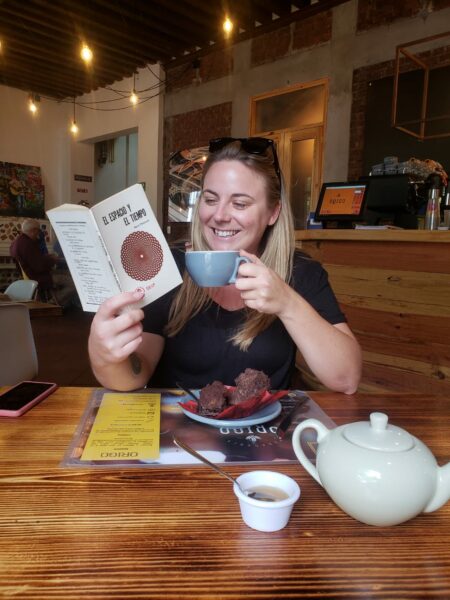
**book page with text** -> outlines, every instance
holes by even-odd
[[[170,249],[154,214],[141,184],[136,184],[93,206],[91,210],[107,250],[122,291],[131,291],[139,287],[145,289],[145,298],[136,305],[145,306],[179,285],[182,279]]]
[[[46,212],[59,241],[78,293],[84,311],[96,312],[100,304],[110,297],[121,291],[112,270],[112,267],[104,250],[95,221],[89,209],[83,206],[66,204]]]

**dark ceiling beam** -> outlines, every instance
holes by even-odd
[[[113,34],[121,44],[129,44],[131,39],[133,40],[133,45],[138,52],[142,54],[147,54],[151,57],[156,57],[161,50],[160,45],[151,43],[140,31],[142,27],[141,23],[137,22],[131,24],[131,28],[127,23],[124,31],[123,24],[117,19],[110,19],[107,13],[103,16],[102,23],[98,22],[98,13],[86,6],[80,3],[76,5],[75,13],[73,12],[71,0],[66,0],[60,5],[54,4],[52,10],[60,15],[65,20],[69,14],[77,23],[84,23],[90,28],[95,29],[95,34],[90,33],[93,38],[100,37],[101,40],[110,39]],[[167,56],[170,56],[170,52],[166,52]]]
[[[61,59],[63,59],[66,65],[66,71],[72,73],[82,75],[86,73],[87,71],[84,65],[80,65],[80,61],[76,61],[62,56],[57,47],[50,44],[37,46],[25,40],[20,40],[20,46],[12,39],[7,34],[2,38],[6,43],[4,53],[4,64],[7,64],[8,56],[17,57],[23,56],[23,61],[36,58],[38,55],[40,62],[45,61],[41,67],[55,66],[59,72],[61,69]],[[109,77],[113,75],[117,78],[122,78],[122,74],[123,70],[117,66],[115,67],[105,66],[96,61],[95,68],[95,75],[100,78]]]
[[[167,9],[166,3],[159,0],[155,0],[152,2],[146,2],[142,3],[141,8],[153,24],[157,18],[158,30],[162,22],[165,28],[175,33],[178,39],[183,39],[183,48],[178,44],[177,52],[180,53],[180,49],[197,46],[209,41],[209,35],[208,31],[212,29],[211,20],[203,16],[202,12],[186,8],[182,2],[173,2],[170,8],[170,13]],[[188,36],[184,35],[187,30]]]
[[[157,21],[142,15],[138,18],[135,11],[128,9],[123,6],[109,0],[91,0],[96,4],[107,10],[113,11],[120,15],[140,24],[140,26],[145,25],[147,29],[147,36],[161,44],[165,44],[175,50],[183,44],[192,44],[192,36],[183,29],[178,29],[178,33],[174,36],[174,28],[169,25],[164,25],[161,21],[161,11],[157,12]]]
[[[280,18],[272,21],[269,23],[245,32],[241,34],[234,33],[232,40],[221,40],[211,46],[192,53],[188,56],[183,57],[163,63],[166,68],[171,68],[208,54],[212,51],[223,49],[224,47],[250,39],[287,25],[298,20],[304,19],[349,1],[350,0],[323,0],[311,6],[307,6]],[[299,2],[293,2],[295,5]]]
[[[56,99],[61,99],[65,97],[74,95],[74,86],[73,82],[67,83],[55,77],[48,78],[38,73],[25,69],[20,65],[16,65],[13,72],[0,73],[0,78],[5,84],[11,87],[18,87],[27,91],[52,97]]]
[[[64,76],[63,72],[44,70],[39,70],[37,66],[29,63],[25,65],[24,63],[12,61],[9,69],[1,72],[5,79],[13,79],[16,75],[22,78],[28,77],[30,81],[34,83],[33,88],[29,91],[38,91],[40,82],[54,83],[56,90],[62,87],[73,96],[73,89],[87,89],[91,88],[93,84],[97,86],[98,82],[96,79],[82,77],[72,77]]]
[[[140,6],[147,12],[150,7],[153,15],[161,15],[161,12],[165,12],[167,19],[170,23],[171,15],[176,14],[183,18],[184,28],[190,31],[192,26],[201,31],[207,29],[211,29],[212,24],[210,18],[202,11],[204,2],[200,5],[193,8],[192,6],[192,2],[187,3],[184,1],[172,2],[170,5],[170,11],[167,10],[167,0],[154,0],[150,3],[145,1]]]
[[[21,13],[13,8],[11,8],[6,4],[0,4],[1,11],[10,15],[16,18],[20,18],[19,23],[25,19],[33,25],[39,25],[39,35],[50,39],[60,40],[61,33],[68,35],[73,44],[74,54],[76,54],[76,50],[79,45],[80,40],[71,29],[61,23],[56,23],[50,19],[46,20],[41,17],[35,16],[24,10]],[[126,50],[122,47],[119,51],[114,44],[114,38],[108,43],[104,43],[98,40],[89,42],[94,52],[96,46],[102,50],[106,50],[112,55],[111,60],[122,60],[126,58],[131,61],[142,60],[142,55],[134,51],[131,44]],[[28,6],[25,3],[24,7]]]

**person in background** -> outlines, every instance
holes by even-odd
[[[40,240],[41,230],[38,220],[28,218],[23,221],[21,228],[22,232],[12,243],[10,247],[10,254],[17,262],[20,268],[28,278],[38,281],[38,290],[41,297],[46,298],[55,296],[58,303],[63,307],[71,306],[77,299],[75,287],[69,274],[55,272],[54,268],[60,260],[56,254],[42,254],[40,247]]]
[[[48,254],[48,250],[46,242],[46,225],[44,224],[40,226],[39,239],[39,247],[42,254],[46,255]]]
[[[285,196],[275,148],[272,140],[261,138],[220,138],[210,142],[210,154],[203,171],[202,192],[194,213],[191,231],[192,250],[237,250],[252,262],[240,264],[237,283],[219,288],[199,288],[185,272],[182,285],[141,310],[132,305],[143,297],[143,290],[119,294],[103,303],[93,320],[88,345],[93,372],[102,385],[111,389],[130,390],[150,385],[156,387],[174,386],[177,381],[186,387],[201,387],[217,379],[228,385],[247,367],[264,371],[270,377],[272,389],[288,389],[294,369],[297,350],[319,381],[331,390],[350,394],[356,392],[361,374],[361,350],[341,311],[321,265],[296,249],[291,207]],[[174,253],[180,269],[184,272],[184,253]]]

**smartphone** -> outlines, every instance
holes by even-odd
[[[19,417],[58,388],[57,384],[48,382],[28,381],[23,381],[0,395],[0,416],[11,417]]]

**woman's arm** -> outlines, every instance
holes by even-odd
[[[305,299],[254,256],[241,251],[253,261],[242,265],[238,268],[240,276],[235,285],[241,292],[241,296],[248,307],[269,314],[274,314],[280,319],[314,375],[330,390],[351,394],[356,391],[360,380],[362,368],[362,356],[359,344],[346,323],[332,325],[317,312]]]
[[[132,306],[144,296],[142,291],[121,293],[103,303],[93,320],[88,343],[89,355],[93,372],[100,383],[107,388],[123,391],[127,391],[144,387],[153,373],[161,357],[164,347],[164,338],[158,335],[142,332],[143,311]]]
[[[278,316],[285,326],[287,330],[307,364],[316,377],[327,387],[332,390],[349,394],[356,393],[361,376],[362,366],[362,358],[360,346],[347,324],[343,323],[332,325],[317,313],[313,307],[296,292],[285,283],[281,282],[285,288],[279,291],[283,301]]]

